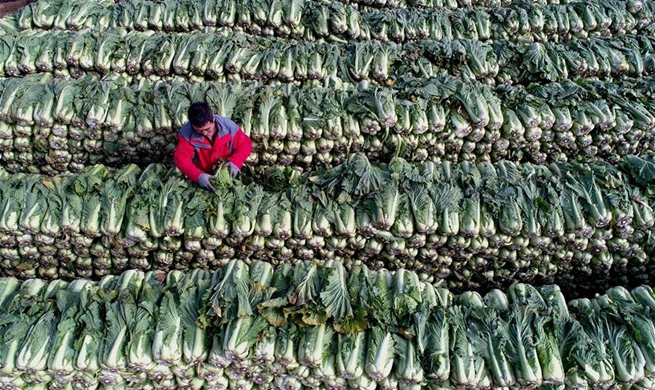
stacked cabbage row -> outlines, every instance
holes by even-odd
[[[616,35],[651,31],[655,7],[652,1],[633,0],[629,2],[610,0],[587,2],[575,1],[559,4],[496,2],[451,10],[436,5],[432,8],[410,10],[398,8],[380,9],[362,7],[335,2],[299,0],[269,1],[241,0],[196,2],[192,1],[131,1],[127,2],[63,0],[31,3],[13,17],[5,18],[0,24],[0,32],[8,33],[24,30],[51,29],[68,30],[121,28],[126,30],[179,32],[226,27],[258,35],[286,37],[305,41],[328,40],[343,41],[370,40],[403,42],[418,39],[459,39],[466,38],[484,40],[519,39],[530,41],[564,41],[602,35]]]
[[[207,100],[216,113],[229,117],[241,125],[254,141],[254,150],[246,165],[257,173],[276,164],[311,170],[319,166],[331,167],[342,162],[349,153],[364,152],[369,158],[383,160],[398,155],[413,161],[496,161],[500,159],[541,163],[567,160],[570,156],[599,157],[614,162],[622,156],[655,151],[655,97],[652,78],[624,80],[621,84],[588,80],[583,86],[567,82],[526,87],[518,86],[493,87],[448,77],[424,79],[407,78],[393,87],[353,86],[341,89],[327,88],[300,88],[292,86],[264,86],[256,82],[228,85],[216,82],[191,85],[183,81],[153,82],[145,80],[130,86],[122,78],[63,80],[32,77],[0,80],[0,160],[9,172],[79,172],[86,166],[98,163],[117,165],[129,163],[146,164],[170,157],[177,143],[177,130],[187,121],[186,110],[192,101]]]
[[[655,73],[655,39],[646,35],[623,35],[609,38],[601,37],[561,44],[536,42],[531,44],[515,43],[503,40],[488,44],[475,39],[435,40],[420,40],[402,45],[377,41],[348,44],[315,43],[256,37],[234,32],[230,29],[210,33],[198,32],[178,34],[88,30],[78,32],[62,31],[31,31],[5,36],[0,42],[0,76],[18,76],[40,72],[54,72],[58,75],[78,77],[86,72],[109,73],[158,78],[175,75],[201,80],[238,81],[242,79],[255,79],[267,83],[298,83],[333,80],[340,82],[376,81],[383,85],[404,75],[422,76],[447,75],[480,80],[493,84],[557,81],[593,77],[603,78],[644,77]]]
[[[655,388],[655,293],[649,287],[613,288],[605,296],[566,303],[558,287],[510,283],[559,284],[564,292],[578,295],[611,287],[655,282],[655,159],[632,155],[655,150],[655,60],[652,40],[655,2],[647,0],[577,2],[481,0],[357,0],[350,4],[304,0],[41,1],[0,22],[0,76],[17,76],[0,80],[0,268],[9,277],[0,278],[0,387],[4,389],[303,389],[411,389],[492,388],[512,389]],[[207,100],[217,113],[233,118],[253,138],[255,150],[238,182],[220,169],[213,194],[202,190],[169,165],[149,164],[170,155],[190,101]],[[596,163],[565,163],[573,156],[606,159]],[[80,276],[100,281],[66,281]]]
[[[361,261],[374,268],[407,268],[421,273],[428,280],[445,277],[451,288],[482,288],[505,286],[513,281],[556,282],[578,293],[587,288],[650,281],[655,252],[653,184],[655,180],[655,162],[632,156],[621,160],[620,169],[610,164],[555,164],[548,166],[509,163],[411,164],[396,158],[388,165],[372,165],[364,156],[356,155],[332,170],[299,176],[290,169],[269,171],[265,186],[231,181],[225,169],[220,170],[215,193],[201,190],[176,169],[154,164],[142,170],[131,164],[114,171],[98,164],[75,176],[11,175],[4,171],[0,185],[0,251],[2,271],[9,275],[60,278],[101,276],[127,269],[164,269],[215,268],[234,258],[266,260],[276,265],[314,259],[342,261],[349,267]]]
[[[12,278],[0,278],[0,303],[5,321],[0,322],[0,382],[7,388],[51,389],[55,388],[224,389],[395,389],[506,388],[527,389],[543,386],[547,389],[582,388],[616,388],[651,389],[655,384],[655,293],[650,287],[614,288],[598,298],[565,301],[557,286],[512,285],[506,293],[496,289],[483,296],[474,291],[455,296],[450,291],[419,281],[417,274],[406,271],[372,271],[360,266],[347,273],[339,263],[287,265],[274,271],[269,263],[257,262],[249,266],[235,260],[212,275],[199,269],[189,273],[128,271],[119,276],[108,276],[96,283],[84,280],[46,282],[35,278],[22,283]]]
[[[438,8],[442,7],[451,9],[475,7],[504,6],[518,2],[515,0],[425,0],[356,0],[351,1],[350,0],[343,2],[355,4],[359,6],[375,8],[380,7],[403,8],[429,8],[433,7]],[[566,1],[556,0],[530,0],[526,2],[529,5],[551,5],[568,4]],[[646,2],[639,0],[626,1],[626,8],[632,12],[642,8]]]

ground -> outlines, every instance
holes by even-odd
[[[14,12],[20,8],[31,2],[31,0],[0,0],[0,17],[10,13]]]

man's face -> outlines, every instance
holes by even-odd
[[[192,126],[195,131],[200,134],[210,139],[213,135],[215,130],[215,125],[214,120],[212,120],[199,127],[193,126]]]

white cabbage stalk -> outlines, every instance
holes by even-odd
[[[184,361],[190,364],[196,364],[203,361],[207,358],[207,351],[205,347],[206,331],[198,323],[198,319],[201,314],[201,306],[202,298],[209,286],[210,280],[206,271],[200,270],[194,270],[189,276],[188,274],[181,283],[182,294],[180,300],[184,317],[183,327],[184,331],[183,336],[183,349]]]
[[[152,347],[153,357],[157,363],[178,364],[183,357],[182,338],[182,331],[181,318],[179,314],[179,305],[178,300],[171,292],[167,292],[162,299],[157,316],[157,325],[155,331],[155,335]]]
[[[276,340],[275,353],[275,361],[288,370],[294,369],[299,366],[297,358],[298,340],[294,340],[297,336],[297,331],[291,328],[289,329],[283,328],[278,331],[278,339]]]
[[[339,334],[337,338],[338,342],[338,346],[337,355],[335,361],[337,371],[341,377],[351,380],[357,379],[364,374],[366,355],[366,336],[365,332],[359,332],[349,335]]]
[[[418,359],[416,348],[414,343],[400,337],[396,337],[397,349],[396,361],[394,362],[395,376],[399,381],[409,386],[416,386],[423,383],[424,372]]]
[[[391,374],[394,358],[396,354],[396,345],[394,340],[392,334],[377,327],[370,330],[369,335],[367,357],[365,370],[367,375],[379,382],[385,379]]]
[[[75,373],[75,365],[76,351],[74,345],[77,340],[74,334],[77,324],[76,317],[81,315],[84,309],[83,305],[87,303],[92,294],[97,292],[89,281],[81,280],[76,280],[69,285],[67,290],[61,290],[58,294],[58,304],[62,313],[62,317],[57,326],[57,336],[55,339],[54,352],[50,355],[48,363],[48,368],[53,371],[55,377],[63,377]]]
[[[269,330],[264,332],[261,339],[255,344],[254,348],[253,359],[259,364],[263,366],[268,366],[272,365],[275,361],[275,357],[276,335],[275,329],[271,327]]]
[[[25,231],[34,234],[40,231],[41,221],[48,207],[46,193],[47,189],[42,183],[37,183],[28,192],[20,219],[20,227]]]
[[[16,367],[20,370],[26,370],[38,372],[46,370],[49,353],[56,336],[56,317],[52,311],[46,311],[39,315],[34,323],[30,327],[16,357]],[[42,309],[48,310],[50,305],[43,305]],[[53,289],[50,293],[54,295],[57,292]]]
[[[328,353],[333,334],[334,333],[331,328],[325,325],[319,325],[308,329],[304,334],[300,344],[298,355],[298,360],[300,364],[309,367],[318,367],[323,361],[323,356]]]

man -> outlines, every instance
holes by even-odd
[[[180,130],[178,136],[178,144],[174,154],[174,160],[176,165],[188,178],[197,183],[203,188],[211,192],[215,191],[209,180],[215,177],[209,174],[217,163],[222,159],[227,159],[226,167],[230,169],[230,173],[233,178],[238,174],[252,149],[252,144],[250,139],[235,122],[225,117],[213,114],[208,104],[204,102],[195,102],[188,109],[188,122]]]

